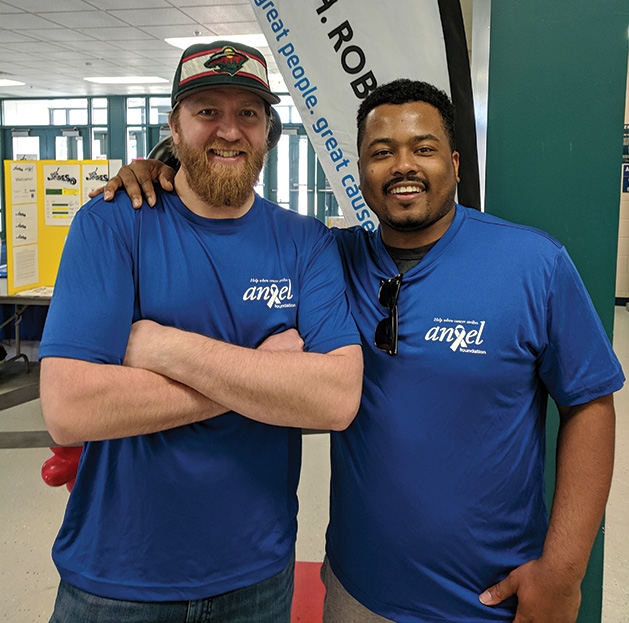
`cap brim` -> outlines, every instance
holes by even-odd
[[[225,82],[227,83],[217,83],[210,85],[205,85],[189,89],[178,93],[177,98],[172,103],[173,107],[183,99],[187,98],[189,96],[206,90],[210,90],[216,88],[234,88],[249,91],[257,95],[269,104],[277,104],[281,101],[279,97],[272,92],[262,89]]]

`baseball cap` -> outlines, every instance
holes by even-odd
[[[176,71],[173,82],[171,101],[173,108],[182,99],[196,92],[214,87],[231,86],[251,91],[270,104],[277,104],[281,99],[270,90],[266,62],[262,53],[254,48],[234,42],[222,40],[206,44],[194,44],[184,51]]]

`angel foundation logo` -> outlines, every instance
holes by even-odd
[[[484,341],[482,336],[485,328],[485,321],[467,320],[457,320],[446,318],[435,317],[433,321],[436,324],[428,330],[424,338],[426,341],[437,342],[448,344],[451,351],[456,352],[483,355],[487,354],[485,349],[480,348]]]
[[[263,301],[268,308],[283,308],[296,307],[296,303],[291,302],[294,298],[291,279],[286,278],[278,279],[253,278],[250,280],[251,286],[247,288],[243,295],[243,301]]]

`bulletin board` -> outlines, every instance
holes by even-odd
[[[31,290],[54,287],[61,255],[71,222],[81,206],[89,200],[88,192],[105,184],[109,177],[109,161],[53,161],[49,160],[31,161],[20,160],[16,161],[5,161],[7,272],[7,294],[12,295]]]

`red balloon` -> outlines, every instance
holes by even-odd
[[[70,461],[78,461],[82,451],[82,446],[56,446],[51,448],[50,448],[53,453],[54,454],[62,459]]]
[[[70,492],[75,481],[78,465],[82,450],[82,446],[73,446],[71,447],[55,447],[51,448],[53,455],[43,463],[41,470],[41,475],[44,482],[50,486],[61,486],[65,484]]]

